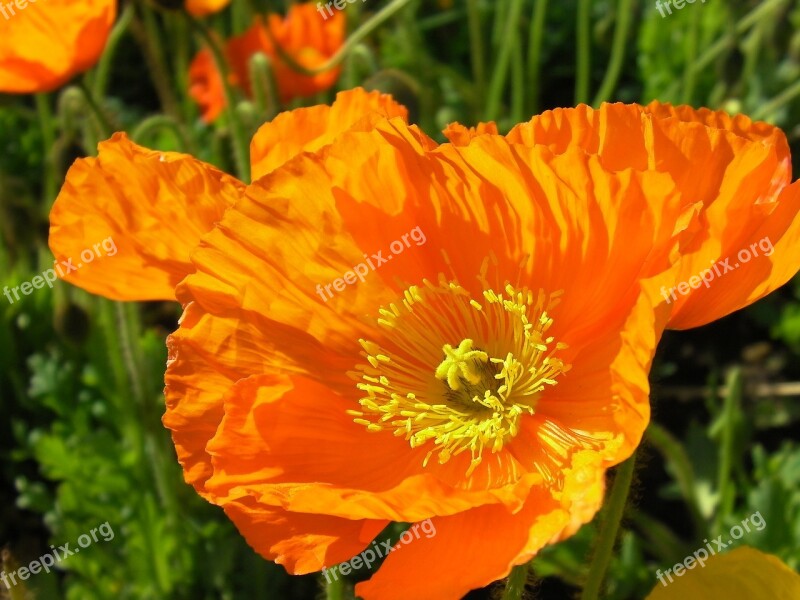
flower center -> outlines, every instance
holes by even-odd
[[[567,346],[546,335],[553,322],[548,313],[558,302],[560,293],[548,294],[505,286],[505,294],[488,289],[483,292],[483,303],[473,299],[462,286],[442,280],[436,286],[426,280],[421,287],[413,286],[406,290],[402,302],[380,308],[379,327],[386,332],[381,344],[359,339],[367,362],[357,367],[358,389],[367,394],[360,399],[361,410],[348,410],[356,422],[373,431],[393,430],[394,435],[405,437],[413,448],[432,443],[423,465],[436,453],[441,464],[469,449],[472,457],[467,476],[477,467],[486,448],[496,453],[519,432],[519,421],[525,415],[534,415],[537,402],[546,387],[556,385],[558,377],[571,368],[553,355]]]

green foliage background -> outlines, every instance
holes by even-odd
[[[107,521],[116,534],[64,562],[59,570],[29,579],[29,594],[41,599],[305,599],[319,596],[319,577],[292,577],[252,552],[219,509],[206,504],[183,481],[169,436],[160,424],[166,336],[177,326],[178,307],[167,303],[118,305],[58,282],[12,304],[0,299],[0,546],[6,547],[5,569],[27,562]],[[369,0],[346,7],[350,31],[369,31],[347,54],[339,89],[360,85],[390,92],[412,109],[412,120],[436,138],[446,123],[497,119],[502,131],[546,108],[606,100],[646,103],[654,99],[741,112],[780,125],[788,133],[797,171],[800,140],[800,2],[793,0],[695,2],[662,18],[653,2],[566,0],[404,0],[402,9],[376,28],[371,19],[392,2]],[[800,568],[800,414],[798,394],[800,343],[800,282],[796,280],[762,302],[698,331],[668,333],[652,374],[654,421],[640,454],[635,490],[608,579],[610,599],[643,598],[656,583],[655,569],[668,567],[757,510],[768,525],[740,541],[777,555],[795,569]],[[236,141],[229,118],[206,127],[186,93],[186,65],[199,45],[182,16],[141,2],[125,1],[111,47],[99,66],[65,89],[36,97],[0,97],[0,287],[19,285],[53,264],[46,244],[49,209],[72,159],[93,153],[103,129],[76,84],[95,92],[110,124],[149,147],[190,152],[235,174]],[[572,597],[584,582],[599,519],[570,540],[550,548],[535,559],[531,593],[541,599]],[[332,100],[334,91],[283,107],[267,95],[252,101],[241,98],[236,114],[247,134],[282,109]],[[243,31],[255,10],[282,11],[287,3],[233,1],[232,7],[207,21],[220,35]],[[493,590],[470,593],[470,598],[489,598]]]

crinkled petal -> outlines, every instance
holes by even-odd
[[[356,521],[320,515],[287,512],[279,509],[267,508],[247,498],[228,503],[224,507],[225,513],[234,523],[252,548],[265,558],[282,565],[292,574],[308,574],[349,559],[363,550],[378,533],[388,525],[388,521],[378,521],[374,520]]]
[[[483,135],[498,135],[498,129],[495,122],[488,122],[486,123],[480,123],[474,127],[467,127],[458,123],[452,123],[447,126],[443,132],[446,138],[455,146],[467,146],[473,138]]]
[[[407,110],[389,96],[376,91],[368,92],[361,88],[338,93],[335,101],[331,106],[321,105],[298,109],[282,113],[261,127],[253,137],[250,148],[251,154],[252,176],[254,180],[272,171],[302,152],[315,152],[333,142],[339,135],[348,130],[368,129],[383,118],[399,117],[407,121]]]
[[[226,504],[230,499],[251,496],[268,505],[279,505],[288,510],[336,515],[348,518],[380,518],[398,521],[414,521],[434,515],[453,514],[481,504],[496,503],[501,499],[518,509],[532,484],[542,479],[531,475],[503,495],[501,490],[463,489],[457,491],[439,475],[450,466],[431,464],[425,469],[421,468],[427,449],[411,449],[405,440],[392,436],[378,436],[352,421],[345,411],[354,404],[306,378],[264,375],[239,381],[225,399],[225,417],[214,438],[207,446],[214,468],[214,475],[206,484],[206,489],[218,504]]]
[[[702,325],[748,305],[786,282],[798,269],[792,257],[798,255],[796,228],[796,191],[787,188],[791,175],[791,164],[786,136],[774,126],[753,121],[743,116],[731,117],[721,112],[655,103],[646,106],[605,104],[596,110],[586,106],[548,111],[513,129],[507,139],[526,146],[544,145],[560,155],[574,146],[598,154],[603,164],[613,170],[651,166],[672,176],[682,195],[684,203],[682,232],[679,247],[681,262],[674,281],[668,284],[663,295],[673,312],[669,327],[680,329]],[[710,286],[700,279],[702,273],[709,282],[721,276],[708,271],[729,257],[731,267],[736,263],[735,255],[763,239],[765,248],[781,245],[783,252],[753,262],[721,282]]]
[[[189,260],[190,252],[238,198],[244,188],[243,184],[213,167],[184,154],[153,151],[134,144],[122,133],[100,144],[98,157],[78,160],[71,167],[50,214],[50,248],[59,261],[71,259],[77,265],[82,252],[111,237],[116,252],[65,275],[66,280],[93,293],[117,300],[174,300],[176,284],[194,269]]]
[[[372,578],[356,586],[356,594],[365,600],[403,600],[409,598],[418,598],[422,600],[459,600],[470,590],[485,586],[508,575],[514,566],[526,562],[563,529],[568,522],[568,512],[544,491],[533,491],[521,510],[513,514],[502,506],[485,506],[452,516],[433,518],[427,530],[436,531],[429,538],[420,528],[407,544],[399,542]]]

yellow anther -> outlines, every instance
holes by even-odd
[[[436,453],[440,465],[469,450],[471,458],[466,469],[468,476],[480,465],[483,452],[497,452],[520,431],[520,420],[534,413],[539,397],[570,368],[553,354],[567,347],[545,334],[554,322],[548,312],[556,305],[559,295],[504,286],[502,294],[487,288],[483,294],[484,304],[472,299],[465,288],[440,276],[437,285],[425,279],[422,285],[408,288],[400,301],[380,310],[378,322],[387,332],[382,345],[359,339],[366,363],[358,367],[361,378],[358,388],[365,393],[360,402],[362,411],[348,411],[356,422],[373,431],[388,431],[407,440],[411,447],[431,445],[422,466]],[[450,345],[460,338],[457,347]]]

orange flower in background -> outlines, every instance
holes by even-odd
[[[515,128],[507,135],[511,140],[529,145],[546,145],[558,154],[574,146],[598,154],[604,165],[611,169],[654,167],[670,174],[678,185],[684,200],[686,230],[678,250],[681,258],[674,283],[664,286],[661,295],[672,311],[668,327],[681,330],[709,323],[758,300],[787,282],[800,269],[800,218],[800,182],[791,183],[791,160],[785,135],[781,130],[765,123],[752,121],[744,115],[732,117],[723,112],[653,102],[649,106],[605,104],[596,110],[586,106],[548,111]]]
[[[229,5],[231,0],[186,0],[185,7],[188,12],[193,15],[199,17],[206,16],[220,11]]]
[[[283,103],[297,97],[306,97],[328,89],[334,85],[341,71],[339,67],[311,76],[298,73],[284,60],[276,45],[282,49],[283,53],[304,68],[313,69],[319,67],[332,57],[343,44],[345,36],[345,18],[341,11],[336,11],[333,16],[323,19],[317,11],[313,3],[293,4],[285,17],[273,14],[267,15],[266,20],[260,18],[245,32],[228,40],[225,46],[231,84],[242,89],[247,96],[251,94],[249,60],[259,51],[270,59],[279,98]],[[190,94],[200,107],[203,120],[211,122],[219,116],[226,104],[221,76],[208,49],[203,49],[196,55],[189,68]]]
[[[0,93],[34,93],[51,91],[66,83],[73,77],[91,68],[99,59],[116,16],[116,0],[89,0],[78,2],[67,0],[49,0],[38,3],[30,2],[22,5],[18,3],[3,3],[0,8]]]

